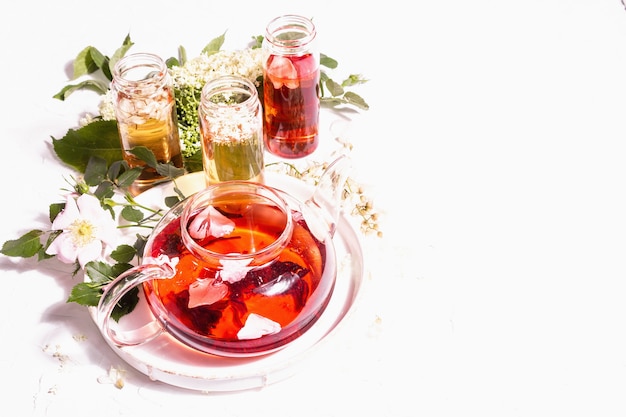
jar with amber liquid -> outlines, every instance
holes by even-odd
[[[292,159],[305,157],[317,149],[319,142],[318,130],[319,126],[320,94],[319,84],[320,78],[319,60],[320,56],[316,46],[316,28],[309,19],[295,15],[285,15],[272,20],[267,26],[263,44],[265,50],[263,91],[264,101],[264,140],[267,150],[275,156]]]
[[[202,143],[203,165],[207,185],[234,180],[263,182],[264,156],[262,108],[255,85],[247,79],[237,76],[223,76],[206,83],[202,90],[199,108],[199,125]]]
[[[147,189],[164,178],[153,168],[148,166],[130,152],[134,147],[142,146],[151,150],[159,163],[171,163],[180,169],[183,165],[179,135],[174,93],[166,64],[159,56],[147,53],[138,53],[128,55],[119,60],[113,70],[112,90],[114,94],[114,104],[123,157],[131,168],[143,167],[142,173],[135,182],[133,190],[136,194]]]

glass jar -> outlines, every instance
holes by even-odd
[[[285,15],[272,20],[267,27],[263,43],[263,47],[267,55],[264,61],[263,93],[264,99],[264,141],[267,150],[274,155],[285,158],[300,158],[308,155],[315,151],[319,143],[318,130],[319,126],[320,92],[319,86],[320,76],[319,62],[320,56],[316,48],[316,28],[309,19],[295,15]]]
[[[252,82],[239,76],[223,76],[207,82],[202,90],[199,108],[199,125],[202,143],[203,166],[207,185],[233,180],[242,180],[263,182],[264,157],[262,109],[256,88]]]
[[[138,53],[128,55],[119,60],[113,70],[113,77],[111,88],[114,94],[114,104],[123,157],[130,167],[143,167],[143,172],[134,183],[134,191],[139,192],[143,191],[164,178],[155,169],[133,155],[130,150],[138,146],[146,147],[154,153],[158,163],[170,163],[179,168],[183,167],[174,94],[166,64],[159,56],[147,53]]]

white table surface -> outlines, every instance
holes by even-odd
[[[169,58],[183,44],[192,57],[211,39],[227,30],[226,49],[240,49],[275,16],[292,12],[314,17],[324,52],[338,60],[343,71],[361,73],[371,81],[357,91],[372,105],[370,110],[354,117],[349,135],[354,147],[355,174],[381,214],[382,239],[363,238],[367,272],[359,303],[349,321],[290,379],[258,390],[236,393],[197,393],[154,382],[126,365],[104,342],[84,307],[64,302],[76,281],[65,264],[0,257],[2,276],[0,311],[0,375],[4,381],[2,408],[17,416],[146,416],[152,414],[242,416],[554,416],[559,415],[624,416],[626,409],[626,13],[619,0],[463,0],[367,3],[362,1],[272,2],[144,1],[121,2],[24,1],[4,11],[1,18],[2,60],[2,207],[0,241],[13,239],[33,228],[46,226],[48,204],[58,201],[70,170],[59,164],[51,150],[51,136],[58,138],[77,125],[80,114],[98,101],[93,93],[78,93],[63,103],[51,97],[68,82],[67,65],[84,46],[91,45],[110,55],[129,32],[135,44],[133,51],[151,51]],[[121,390],[101,380],[111,367],[127,369]]]

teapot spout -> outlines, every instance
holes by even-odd
[[[345,187],[351,168],[351,161],[348,155],[342,154],[332,162],[328,166],[320,178],[313,195],[305,203],[320,212],[324,220],[328,227],[328,231],[332,237],[336,230],[339,217],[342,207],[342,198]]]

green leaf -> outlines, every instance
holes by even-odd
[[[44,233],[39,230],[33,230],[14,240],[7,241],[2,245],[1,253],[7,256],[28,258],[36,255],[43,246],[41,245],[40,236]]]
[[[338,64],[339,63],[335,60],[322,53],[320,53],[320,65],[324,66],[328,68],[333,69],[337,68]]]
[[[258,49],[262,47],[262,44],[264,40],[264,36],[262,35],[252,36],[252,41],[250,45],[250,48],[253,49]]]
[[[111,253],[111,257],[118,262],[124,263],[128,263],[132,261],[136,254],[137,253],[135,248],[129,245],[124,244],[119,246]]]
[[[198,150],[192,155],[184,158],[184,165],[187,171],[187,172],[191,173],[195,172],[199,172],[203,170],[202,151]]]
[[[128,167],[127,163],[123,160],[119,160],[112,163],[110,165],[107,172],[107,176],[110,180],[114,181],[119,178],[120,173],[123,173]]]
[[[74,302],[84,306],[97,306],[101,297],[101,286],[97,284],[92,282],[88,283],[87,282],[84,282],[77,284],[73,287],[67,300],[67,302]]]
[[[134,244],[134,246],[137,251],[138,256],[142,256],[148,239],[148,238],[149,237],[138,234],[136,234],[136,240]]]
[[[91,282],[84,282],[78,284],[73,287],[67,300],[67,302],[75,302],[83,306],[94,307],[98,305],[102,294],[102,284]],[[115,307],[111,317],[118,322],[120,318],[134,310],[139,300],[138,296],[139,292],[138,288],[136,287],[128,291],[122,298]]]
[[[320,104],[324,107],[329,108],[335,108],[341,105],[345,105],[348,104],[346,100],[344,98],[340,97],[322,97],[321,100]]]
[[[340,95],[344,94],[344,90],[342,86],[337,83],[333,80],[332,79],[328,79],[325,83],[326,86],[333,97],[342,96]]]
[[[103,199],[110,198],[114,195],[115,191],[114,184],[110,181],[102,181],[97,187],[95,191],[93,193],[98,199],[102,201]]]
[[[141,175],[143,169],[141,167],[137,167],[132,169],[127,170],[120,175],[117,179],[117,183],[118,187],[125,188],[131,186],[136,179]]]
[[[101,297],[101,291],[102,287],[110,282],[124,272],[132,268],[132,265],[125,263],[118,263],[112,266],[103,262],[89,262],[85,267],[85,272],[92,282],[85,282],[75,285],[72,289],[67,302],[75,302],[82,305],[89,306],[97,306]],[[111,317],[117,321],[123,316],[133,311],[138,302],[138,287],[130,289],[122,298],[116,306]],[[123,252],[127,252],[124,248]]]
[[[111,316],[115,321],[119,321],[120,318],[132,312],[136,306],[139,300],[138,293],[139,295],[139,290],[136,286],[127,292],[117,304],[114,309]]]
[[[51,203],[49,207],[49,218],[51,223],[55,221],[56,216],[65,208],[65,203]]]
[[[364,99],[357,94],[353,92],[346,92],[343,97],[348,103],[357,107],[364,110],[368,110],[370,106],[366,103]]]
[[[180,197],[178,196],[166,196],[164,200],[166,207],[170,208],[172,207],[181,201]]]
[[[128,263],[115,263],[111,268],[112,273],[113,277],[117,278],[119,275],[125,272],[133,267],[134,266]]]
[[[174,67],[182,66],[186,63],[187,59],[187,55],[186,50],[181,44],[178,49],[178,58],[174,57],[171,57],[166,60],[166,66],[170,69]]]
[[[109,60],[107,69],[103,68],[103,71],[107,77],[107,79],[112,80],[112,73],[113,69],[118,61],[123,57],[134,44],[131,40],[130,35],[131,34],[127,34],[122,44],[122,46],[117,49]]]
[[[172,178],[176,178],[186,173],[183,168],[178,168],[170,163],[164,164],[166,163],[159,163],[156,168],[157,173],[165,177]]]
[[[225,38],[226,31],[221,36],[217,37],[212,40],[203,48],[202,53],[209,55],[213,54],[219,51],[223,45]]]
[[[319,83],[320,91],[320,97],[323,98],[326,96],[325,85],[326,81],[331,78],[327,77],[329,76],[323,71],[320,71],[320,79]]]
[[[90,54],[94,63],[97,65],[97,68],[102,70],[108,66],[108,58],[104,55],[97,49],[92,47],[90,50]]]
[[[84,269],[86,275],[90,278],[93,283],[98,283],[103,284],[107,283],[116,277],[113,273],[112,266],[103,262],[99,262],[93,261],[86,264]]]
[[[187,53],[185,48],[181,45],[179,48],[179,60],[181,65],[184,65],[187,61]]]
[[[81,50],[73,61],[73,79],[76,79],[82,76],[90,74],[98,70],[99,69],[98,65],[94,60],[92,55],[92,51],[93,47],[88,46]]]
[[[49,255],[45,253],[45,250],[48,249],[51,244],[57,237],[63,233],[63,230],[54,230],[49,233],[48,237],[45,242],[44,245],[39,252],[39,260],[44,259],[45,259],[55,256],[53,255]]]
[[[148,148],[144,146],[137,146],[129,150],[129,152],[138,158],[146,163],[149,167],[156,168],[158,163],[156,158],[153,152]]]
[[[109,165],[114,162],[122,159],[122,155],[116,121],[95,121],[87,125],[76,130],[70,129],[64,137],[60,139],[53,138],[53,146],[56,154],[63,162],[84,174],[89,159],[93,156],[97,156],[106,160]]]
[[[144,215],[142,211],[131,206],[125,206],[122,210],[120,214],[121,214],[122,218],[130,222],[139,222],[144,219]]]
[[[178,59],[174,57],[171,57],[166,60],[166,65],[168,69],[170,69],[174,67],[178,67],[181,66],[181,65]]]
[[[87,164],[84,175],[84,179],[86,183],[90,186],[95,186],[99,184],[106,178],[107,174],[107,163],[104,159],[97,156],[91,156]]]
[[[96,91],[97,93],[102,94],[106,93],[108,90],[108,85],[106,82],[95,80],[86,80],[77,84],[69,85],[65,86],[62,90],[53,96],[53,98],[63,101],[70,95],[75,91],[84,89]]]
[[[42,247],[39,251],[37,255],[37,260],[40,261],[47,259],[53,258],[56,255],[50,255],[45,252],[45,248]]]

